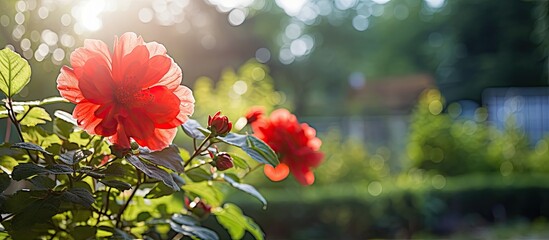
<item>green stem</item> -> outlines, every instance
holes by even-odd
[[[11,121],[6,121],[7,125],[6,128],[6,132],[4,142],[9,142],[11,130]]]
[[[116,217],[116,222],[115,226],[118,228],[120,228],[122,223],[121,220],[124,212],[128,206],[141,184],[141,179],[138,168],[137,170],[136,174],[137,173],[138,180],[136,185],[130,196],[127,201],[119,211]]]
[[[20,121],[17,121],[16,115],[13,109],[12,99],[8,97],[7,101],[7,105],[5,105],[8,111],[8,116],[11,121],[15,126],[18,134],[20,138],[21,142],[25,142],[19,122]],[[35,159],[28,149],[25,149],[30,158],[33,162],[37,163],[38,161],[39,160]]]
[[[193,154],[189,159],[186,163],[185,161],[184,167],[185,167],[196,157],[206,149],[202,149],[207,142],[213,137],[209,136],[203,140],[197,149],[196,148]]]

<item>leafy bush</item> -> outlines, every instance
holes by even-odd
[[[80,128],[84,124],[66,112],[58,110],[51,116],[41,106],[67,102],[64,98],[55,97],[34,101],[21,102],[15,101],[14,97],[29,81],[31,70],[27,62],[8,48],[0,51],[0,89],[6,96],[0,109],[0,118],[8,118],[10,125],[5,134],[18,134],[20,142],[15,143],[5,142],[0,145],[0,206],[2,235],[17,239],[53,238],[62,239],[115,238],[129,239],[138,238],[159,239],[188,237],[206,239],[219,239],[218,234],[201,224],[212,216],[229,232],[221,235],[241,239],[247,232],[257,239],[265,238],[261,228],[236,205],[226,201],[227,194],[234,190],[241,191],[254,197],[265,206],[267,201],[254,187],[241,181],[252,169],[245,160],[230,153],[218,151],[222,145],[229,145],[240,150],[259,166],[265,164],[278,165],[278,155],[266,144],[253,135],[230,133],[232,125],[226,116],[215,114],[208,122],[208,127],[202,127],[196,120],[188,119],[182,127],[185,133],[192,138],[192,152],[172,145],[157,151],[153,151],[134,142],[126,148],[123,144],[109,144],[105,136],[91,134]],[[98,110],[90,113],[96,117],[101,114]],[[62,75],[72,70],[62,69]],[[148,88],[141,91],[153,91]]]

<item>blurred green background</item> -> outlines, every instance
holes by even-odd
[[[269,201],[267,210],[245,195],[235,194],[230,199],[245,205],[244,211],[259,222],[269,239],[454,238],[460,239],[549,238],[549,135],[549,36],[549,2],[541,0],[231,0],[56,0],[2,0],[0,4],[0,46],[12,48],[29,61],[33,70],[31,82],[16,98],[20,100],[31,100],[58,95],[55,82],[61,66],[68,63],[70,53],[88,38],[101,39],[111,47],[115,35],[130,31],[140,34],[145,40],[161,42],[184,71],[184,84],[192,88],[197,99],[195,118],[203,120],[220,109],[235,123],[251,106],[262,105],[269,111],[280,107],[289,108],[303,121],[314,127],[323,141],[324,163],[315,171],[316,181],[313,186],[303,187],[290,178],[281,183],[271,183],[257,170],[247,181],[256,185]],[[0,135],[4,136],[6,121],[0,123]],[[70,104],[54,107],[72,110]],[[186,138],[181,135],[176,140],[184,144]]]

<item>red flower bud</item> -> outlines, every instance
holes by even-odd
[[[204,203],[201,199],[197,197],[191,202],[188,197],[184,198],[186,208],[196,216],[200,218],[200,219],[204,219],[208,217],[211,212],[211,206],[208,205]]]
[[[223,171],[229,169],[233,167],[233,160],[231,156],[228,153],[224,152],[219,152],[214,158],[213,164],[219,171]]]
[[[265,111],[263,107],[255,106],[257,107],[252,107],[246,114],[245,116],[248,124],[252,124],[253,123],[259,119],[264,116]]]
[[[208,128],[212,133],[212,135],[217,136],[224,136],[228,134],[231,130],[232,128],[232,124],[229,120],[227,116],[221,115],[221,112],[217,112],[213,117],[209,115],[208,122]]]

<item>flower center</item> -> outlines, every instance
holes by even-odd
[[[154,96],[149,89],[139,89],[133,86],[125,86],[120,86],[116,87],[115,96],[117,103],[127,108],[137,108],[142,107],[154,101]]]

